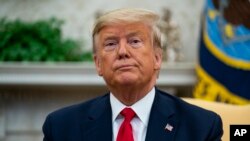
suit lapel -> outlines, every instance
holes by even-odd
[[[87,118],[82,124],[83,141],[96,141],[105,140],[112,141],[112,117],[111,108],[110,104],[109,95],[106,95],[94,103],[92,107],[90,107],[88,116]]]
[[[178,124],[178,120],[176,115],[175,113],[173,101],[166,96],[162,95],[160,91],[156,90],[156,94],[155,96],[154,103],[153,103],[150,115],[149,120],[146,137],[146,141],[166,141],[166,140],[170,141],[174,140],[174,135],[175,135]],[[169,126],[167,127],[169,128],[165,129],[167,125]]]

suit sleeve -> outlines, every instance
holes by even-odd
[[[51,137],[51,125],[50,116],[48,116],[45,121],[42,128],[44,136],[43,139],[43,141],[53,141]]]
[[[212,128],[211,128],[209,136],[207,141],[221,141],[221,138],[223,134],[223,126],[222,126],[223,124],[220,116],[216,114],[214,120],[214,122],[212,124]]]

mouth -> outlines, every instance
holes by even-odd
[[[125,71],[130,70],[135,67],[134,65],[130,65],[126,64],[127,65],[121,65],[116,68],[116,70]]]

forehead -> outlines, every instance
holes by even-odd
[[[146,36],[150,34],[150,30],[149,26],[143,23],[121,23],[119,24],[111,24],[106,26],[102,28],[98,34],[100,38],[99,39],[103,38],[107,36],[115,36],[113,35],[119,36],[136,35],[144,35]]]

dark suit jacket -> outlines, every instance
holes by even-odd
[[[187,103],[178,98],[156,89],[156,93],[150,115],[146,137],[146,141],[219,141],[223,133],[222,128],[222,122],[220,117],[214,113]],[[43,126],[44,137],[44,141],[112,141],[112,114],[109,96],[109,94],[83,103],[65,108],[49,114]],[[165,127],[168,124],[173,127],[172,131],[166,130]]]

